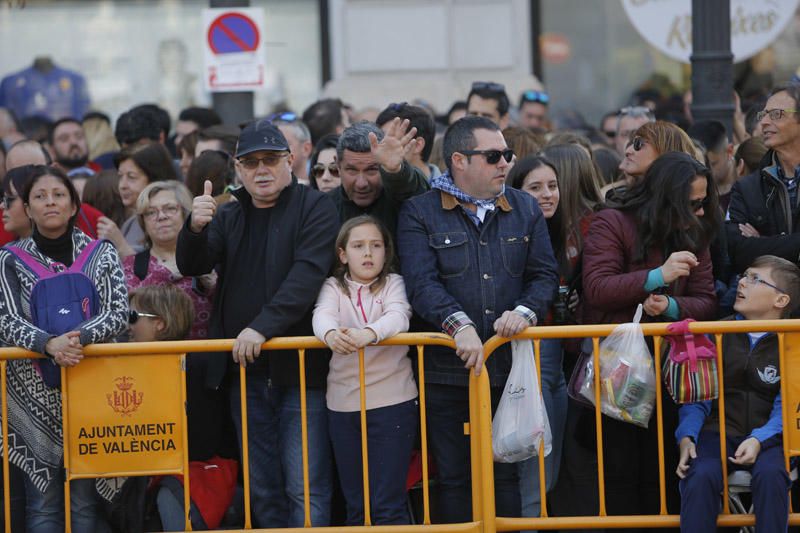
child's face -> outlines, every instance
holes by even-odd
[[[374,224],[363,224],[352,229],[349,236],[345,249],[339,249],[339,260],[347,266],[349,274],[352,280],[359,283],[367,284],[376,279],[384,267],[385,259],[385,244],[380,231]]]
[[[780,318],[790,299],[776,283],[771,275],[771,268],[754,268],[750,267],[739,280],[734,306],[734,310],[749,319]]]
[[[130,324],[130,342],[151,342],[159,340],[157,337],[158,333],[163,329],[163,322],[161,318],[139,316],[135,323]],[[135,305],[131,305],[131,309],[136,309]]]

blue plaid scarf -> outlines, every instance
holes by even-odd
[[[478,199],[469,195],[456,186],[450,174],[449,169],[442,174],[430,180],[431,188],[441,190],[453,196],[463,203],[473,204],[477,206],[477,213],[473,213],[469,210],[465,210],[473,219],[477,219],[478,222],[482,222],[486,212],[494,211],[496,208],[496,202],[499,197],[503,195],[505,191],[505,186],[493,199]]]

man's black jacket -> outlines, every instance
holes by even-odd
[[[770,150],[761,161],[760,168],[755,172],[741,179],[732,188],[727,227],[729,252],[735,272],[741,273],[760,255],[775,255],[797,263],[800,255],[800,223],[798,205],[790,206],[789,196],[786,186],[778,176],[778,167],[779,163],[774,151]],[[741,235],[738,225],[748,223],[758,230],[761,236],[748,238]]]
[[[292,182],[281,194],[271,214],[266,256],[264,268],[266,294],[251,296],[263,300],[262,311],[256,317],[244,317],[250,327],[267,337],[313,335],[311,316],[319,291],[330,270],[334,256],[334,245],[340,223],[334,204],[325,194],[301,185],[293,178]],[[254,209],[251,197],[243,187],[233,193],[238,201],[222,205],[211,222],[198,234],[191,232],[189,216],[178,238],[176,260],[181,273],[188,276],[207,274],[216,268],[219,276],[208,338],[224,338],[222,312],[224,300],[232,284],[249,285],[249,280],[238,276],[235,262],[250,210]],[[297,350],[284,351],[270,351],[268,357],[263,353],[256,363],[247,368],[258,371],[268,366],[270,379],[277,385],[297,385],[299,381]],[[307,351],[306,358],[307,385],[311,387],[324,387],[328,370],[329,351]],[[227,352],[217,357],[209,370],[207,385],[218,387],[233,359]]]

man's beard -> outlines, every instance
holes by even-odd
[[[84,156],[76,158],[64,157],[60,157],[56,158],[57,163],[68,169],[80,168],[79,167],[85,166],[88,161],[88,155],[84,155]]]

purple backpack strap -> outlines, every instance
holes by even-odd
[[[28,267],[40,279],[44,279],[53,276],[55,273],[40,263],[30,254],[21,248],[14,246],[6,246],[5,249],[11,253],[20,261]]]
[[[82,271],[85,265],[91,257],[102,241],[100,240],[92,240],[81,252],[75,259],[72,265],[69,267],[68,271],[75,272]]]

